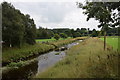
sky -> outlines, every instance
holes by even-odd
[[[46,1],[48,0],[41,1],[43,0],[37,1],[36,0],[32,1],[28,0],[24,1],[26,0],[17,1],[7,0],[7,2],[11,2],[15,8],[20,10],[21,12],[25,14],[29,14],[34,20],[37,28],[39,28],[39,26],[46,28],[52,29],[55,28],[68,28],[72,29],[81,28],[90,28],[90,30],[94,29],[101,30],[96,26],[100,23],[94,19],[90,19],[89,21],[86,21],[87,16],[83,14],[83,10],[77,7],[76,2],[77,1],[53,1],[55,0],[51,1]],[[86,1],[78,1],[83,3]]]

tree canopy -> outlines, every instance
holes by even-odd
[[[87,15],[87,22],[90,18],[94,18],[99,21],[100,24],[98,25],[99,29],[101,26],[102,31],[104,31],[104,49],[105,51],[106,43],[106,31],[110,28],[108,27],[112,27],[119,26],[120,22],[119,16],[120,12],[120,1],[118,2],[86,2],[86,4],[84,6],[80,4],[79,3],[79,7],[83,9],[84,10],[86,11],[82,12],[86,15]],[[94,33],[95,35],[95,32]]]
[[[15,9],[16,8],[12,5],[10,4],[12,3],[3,2],[2,5],[2,38],[4,42],[4,46],[8,46],[9,48],[10,44],[13,48],[15,46],[19,46],[19,48],[22,44],[26,43],[31,44],[35,44],[36,28],[36,26],[33,19],[30,18],[30,15],[24,15],[24,14],[19,11],[21,10]]]

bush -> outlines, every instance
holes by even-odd
[[[60,33],[60,37],[63,38],[67,38],[68,36],[64,33]]]
[[[59,40],[60,36],[57,34],[55,34],[54,37],[56,40]]]

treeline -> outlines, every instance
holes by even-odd
[[[14,47],[16,46],[21,47],[24,43],[31,44],[35,44],[36,32],[36,26],[33,19],[30,18],[30,15],[26,14],[28,15],[24,15],[24,14],[19,11],[21,10],[15,9],[16,8],[12,5],[10,4],[12,3],[3,2],[2,5],[2,40],[4,41],[3,44],[3,48],[4,46],[8,47],[11,46],[9,47]]]
[[[79,37],[88,36],[92,37],[103,36],[104,34],[102,30],[99,31],[95,29],[91,30],[88,28],[80,28],[82,29],[78,28],[76,30],[67,28],[54,29],[50,29],[39,27],[39,29],[37,29],[37,39],[49,39],[56,36],[56,35],[62,37],[60,38],[74,37],[72,38]],[[107,32],[107,36],[118,36],[118,28],[114,28],[116,27],[112,28],[108,28]]]

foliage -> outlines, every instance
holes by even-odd
[[[67,38],[67,35],[64,33],[60,33],[60,37],[63,38]]]
[[[108,27],[113,27],[118,26],[120,22],[119,23],[119,19],[118,16],[119,18],[120,5],[120,1],[118,2],[86,2],[86,4],[84,6],[80,4],[80,8],[81,8],[86,11],[82,12],[86,15],[87,15],[87,22],[90,18],[94,18],[99,21],[100,24],[98,25],[99,29],[101,27],[103,28],[101,28],[103,32],[104,30],[104,51],[106,48],[106,31],[110,28]],[[118,11],[117,13],[115,12]]]
[[[85,13],[88,17],[87,18],[87,22],[90,18],[94,18],[100,22],[100,26],[99,24],[98,27],[102,27],[102,29],[106,31],[110,25],[111,28],[112,27],[114,26],[112,25],[117,26],[118,24],[118,13],[114,12],[114,10],[115,10],[119,11],[120,9],[119,10],[120,6],[120,3],[119,5],[120,2],[116,2],[118,3],[114,2],[87,2],[85,6],[81,7],[85,10],[84,15]]]
[[[57,41],[58,40],[60,39],[60,36],[57,34],[55,34],[54,37]]]
[[[52,30],[41,28],[43,27],[39,27],[39,29],[37,29],[37,37],[35,38],[40,39],[49,39],[53,37],[54,36],[54,32],[53,34]]]
[[[98,35],[97,31],[94,29],[93,30],[91,36],[93,37],[97,37]]]
[[[29,15],[25,15],[20,12],[20,10],[15,9],[15,7],[9,3],[5,2],[3,2],[2,5],[2,38],[4,42],[3,47],[5,46],[10,47],[10,44],[13,48],[14,47],[16,46],[21,47],[22,44],[26,43],[31,44],[35,44],[36,28],[35,23],[34,25],[34,20],[30,18],[30,16]]]
[[[61,53],[55,53],[55,55],[59,55]]]
[[[22,67],[24,63],[23,61],[18,62],[20,63],[12,62],[8,65],[6,66],[9,67]]]
[[[78,32],[74,32],[73,34],[73,38],[80,37],[81,37],[81,34]]]

